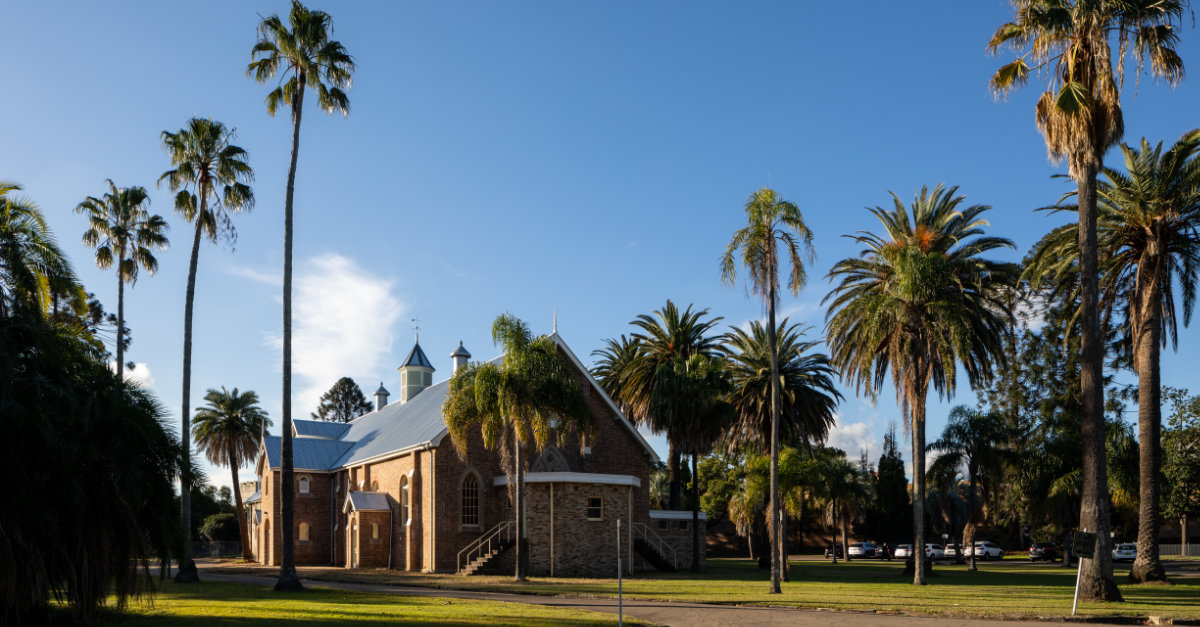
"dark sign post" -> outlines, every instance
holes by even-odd
[[[1094,559],[1097,538],[1095,533],[1090,533],[1086,530],[1073,532],[1071,550],[1079,559],[1079,564],[1077,572],[1077,579],[1072,611],[1073,617],[1076,613],[1079,593],[1079,589],[1082,567],[1082,558]]]

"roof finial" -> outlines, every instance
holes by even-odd
[[[556,335],[557,331],[557,308],[555,307],[553,311],[553,331]]]
[[[415,334],[415,341],[419,344],[419,332],[421,319],[418,317],[414,317],[409,320],[413,323],[413,327]]]

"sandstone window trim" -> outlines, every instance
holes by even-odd
[[[588,521],[604,521],[603,510],[603,496],[588,496],[587,499],[586,516]]]
[[[301,476],[298,480],[298,493],[302,495],[307,495],[311,493],[311,480],[306,476]]]
[[[400,481],[400,514],[401,524],[406,526],[411,524],[411,520],[409,483],[409,479],[407,475],[402,475]]]
[[[374,542],[378,542],[380,538],[380,530],[378,522],[373,522],[371,529],[371,540]]]

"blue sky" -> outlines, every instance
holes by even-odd
[[[1005,102],[991,98],[986,80],[1006,59],[987,56],[984,44],[1011,9],[1003,0],[864,3],[852,15],[836,3],[554,2],[314,3],[334,15],[335,33],[357,60],[349,119],[305,110],[296,187],[295,416],[306,417],[320,394],[342,375],[353,376],[369,395],[381,380],[394,390],[419,317],[422,344],[443,379],[450,371],[449,354],[461,339],[477,359],[496,355],[488,330],[495,315],[509,310],[547,333],[557,308],[560,332],[584,361],[605,339],[628,331],[628,320],[673,301],[705,307],[734,325],[763,313],[742,287],[723,287],[716,262],[733,231],[744,224],[743,202],[762,185],[798,203],[815,235],[817,256],[805,291],[782,302],[782,311],[822,332],[828,267],[857,251],[842,235],[878,226],[863,207],[888,204],[891,189],[907,200],[923,185],[957,184],[969,203],[990,204],[993,232],[1017,242],[1016,261],[1041,234],[1066,219],[1032,213],[1068,191],[1032,122],[1037,80]],[[159,133],[177,130],[192,116],[212,117],[235,128],[256,172],[257,209],[237,218],[237,247],[206,245],[199,255],[192,406],[213,386],[256,390],[275,420],[279,421],[283,194],[290,143],[289,118],[268,116],[262,102],[267,89],[244,77],[260,16],[288,11],[285,2],[206,2],[203,11],[175,3],[17,3],[6,6],[6,35],[0,42],[9,90],[0,103],[0,179],[19,182],[44,211],[85,284],[115,311],[116,275],[98,270],[80,240],[85,221],[72,210],[85,196],[103,193],[105,180],[150,188],[153,205],[171,224],[172,248],[159,255],[160,270],[127,291],[127,318],[135,339],[128,356],[179,420],[183,299],[191,230],[172,210],[171,194],[153,185],[169,165]],[[1186,81],[1174,91],[1146,77],[1124,89],[1126,140],[1172,141],[1197,125],[1198,84]],[[899,413],[887,387],[875,406],[847,391],[832,442],[855,454],[864,445],[876,459],[882,434]],[[1199,389],[1188,359],[1200,345],[1195,329],[1185,329],[1177,353],[1164,353],[1163,383]],[[1200,64],[1200,45],[1189,21],[1182,32],[1184,62]],[[950,404],[934,402],[929,411],[929,437],[941,431]],[[963,383],[955,401],[973,404],[975,396]],[[211,480],[227,484],[228,471],[211,469]]]

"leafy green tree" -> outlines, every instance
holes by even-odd
[[[1163,472],[1167,488],[1161,506],[1163,515],[1179,521],[1181,532],[1182,555],[1189,556],[1188,518],[1200,516],[1200,396],[1193,396],[1185,389],[1164,387],[1163,396],[1173,407],[1163,434]]]
[[[1045,138],[1050,157],[1056,161],[1067,160],[1069,176],[1076,182],[1079,205],[1078,243],[1081,298],[1081,382],[1083,406],[1084,480],[1081,524],[1097,533],[1099,558],[1086,562],[1080,588],[1082,599],[1117,600],[1122,599],[1112,575],[1104,461],[1103,376],[1103,349],[1099,316],[1096,182],[1107,150],[1119,141],[1124,131],[1120,97],[1127,54],[1132,54],[1139,72],[1147,62],[1154,74],[1175,85],[1183,78],[1184,66],[1175,49],[1179,41],[1174,25],[1183,21],[1188,5],[1187,0],[1014,0],[1014,20],[999,27],[987,46],[993,53],[1010,46],[1018,58],[1000,68],[990,80],[996,94],[1006,94],[1023,85],[1034,71],[1046,76],[1048,83],[1036,106],[1036,124]],[[1115,55],[1110,47],[1113,41],[1119,45]]]
[[[813,469],[815,477],[813,492],[823,501],[825,510],[830,518],[835,536],[840,528],[845,558],[849,561],[848,527],[866,500],[866,489],[854,464],[847,459],[843,451],[824,447],[815,451],[813,455]],[[833,563],[838,563],[835,549],[832,558]]]
[[[936,467],[943,466],[956,472],[961,467],[966,466],[968,481],[966,522],[962,534],[962,545],[959,555],[969,548],[973,549],[976,530],[980,523],[980,512],[976,502],[977,493],[981,498],[981,506],[986,510],[1003,475],[1007,463],[1012,460],[1012,452],[1006,448],[1012,437],[1001,415],[959,405],[951,410],[947,424],[940,438],[929,444],[928,449],[939,453],[929,471],[933,475]],[[975,550],[971,550],[969,570],[977,571]]]
[[[253,559],[239,479],[238,468],[254,461],[261,442],[262,435],[271,424],[268,414],[259,404],[257,394],[253,391],[240,392],[236,387],[231,393],[223,387],[220,391],[209,389],[205,397],[206,405],[197,409],[191,432],[199,448],[211,462],[219,466],[227,466],[231,469],[232,491],[244,558]]]
[[[912,510],[908,492],[908,482],[904,462],[897,445],[895,426],[894,422],[883,440],[883,450],[877,465],[875,481],[875,501],[872,508],[876,522],[874,536],[894,544],[895,539],[911,536]]]
[[[283,380],[281,466],[282,497],[281,520],[284,529],[292,530],[294,517],[294,473],[292,443],[291,381],[293,201],[301,121],[306,88],[316,92],[318,106],[327,113],[338,112],[349,115],[349,100],[344,90],[349,88],[355,63],[341,43],[330,38],[333,28],[331,16],[324,12],[310,9],[293,0],[286,26],[277,14],[264,18],[258,28],[259,39],[251,51],[251,60],[246,73],[262,85],[279,77],[277,86],[266,96],[267,112],[273,116],[281,104],[290,108],[292,121],[291,153],[285,193],[284,224],[283,315]],[[298,589],[302,586],[295,570],[293,533],[282,533],[281,569],[276,589]]]
[[[222,542],[239,540],[241,528],[245,525],[239,523],[236,514],[226,513],[219,513],[206,517],[200,527],[200,536],[209,542]]]
[[[14,183],[0,181],[0,317],[6,316],[17,303],[27,303],[43,314],[49,314],[55,285],[63,285],[62,293],[69,294],[74,301],[82,300],[83,291],[48,227],[44,215],[30,199],[14,194],[22,189]]]
[[[351,377],[342,377],[325,393],[320,397],[317,412],[311,414],[313,419],[333,422],[348,423],[361,416],[372,411],[372,406],[356,382]]]
[[[253,180],[253,172],[247,161],[245,150],[233,144],[234,132],[215,120],[195,117],[189,120],[185,127],[176,132],[162,131],[162,142],[174,167],[159,177],[160,186],[165,180],[175,195],[175,211],[195,226],[185,296],[181,422],[183,433],[189,433],[193,311],[199,249],[203,234],[215,243],[222,232],[232,238],[237,236],[229,214],[252,209],[254,198],[248,183]],[[176,582],[195,581],[195,573],[187,566],[190,556],[185,548]],[[185,490],[181,505],[183,521],[190,520],[190,500]],[[190,440],[183,438],[185,449],[190,448]]]
[[[1001,340],[1011,315],[1005,293],[1013,283],[1014,267],[981,257],[992,250],[1014,247],[1010,240],[982,235],[987,222],[980,216],[990,208],[981,204],[960,208],[964,199],[954,187],[946,189],[939,185],[931,191],[923,187],[909,208],[893,193],[893,209],[870,209],[886,229],[883,236],[862,231],[852,239],[866,247],[859,257],[838,261],[829,277],[840,280],[824,301],[831,303],[827,313],[827,337],[832,351],[831,360],[844,379],[874,398],[884,385],[889,371],[913,440],[914,492],[913,496],[914,546],[924,545],[925,435],[926,399],[930,385],[942,396],[953,396],[960,362],[971,386],[980,386],[992,376],[994,362],[1003,359]],[[916,551],[914,585],[924,585],[924,552]]]
[[[524,472],[523,449],[531,443],[536,450],[544,449],[554,435],[560,438],[571,432],[586,433],[592,428],[593,416],[574,369],[551,336],[534,337],[526,324],[511,314],[503,314],[494,321],[492,330],[493,340],[505,350],[502,362],[473,363],[457,371],[451,379],[442,410],[449,433],[460,455],[466,455],[468,439],[474,429],[479,429],[485,447],[500,449],[501,457],[514,503],[517,542],[515,580],[525,581],[527,545],[525,523]]]
[[[141,268],[153,275],[158,265],[153,253],[154,249],[165,249],[169,243],[165,234],[168,226],[161,216],[148,214],[145,207],[151,203],[144,186],[118,188],[108,179],[109,191],[101,197],[89,197],[76,207],[76,212],[87,215],[89,225],[83,236],[83,244],[96,249],[95,261],[98,267],[106,269],[116,266],[118,279],[118,298],[116,360],[117,377],[123,377],[124,365],[124,287],[126,283],[135,284]]]
[[[749,285],[762,300],[767,313],[767,341],[770,361],[771,475],[769,527],[772,561],[770,593],[780,593],[780,580],[786,556],[780,527],[783,520],[779,499],[778,471],[780,438],[780,377],[778,359],[776,308],[779,301],[779,258],[781,251],[787,258],[788,288],[796,297],[806,282],[806,273],[801,255],[802,248],[811,263],[815,258],[811,234],[797,205],[782,198],[774,189],[761,188],[750,196],[745,205],[747,226],[735,232],[720,262],[723,282],[734,285],[739,260],[748,273]]]

